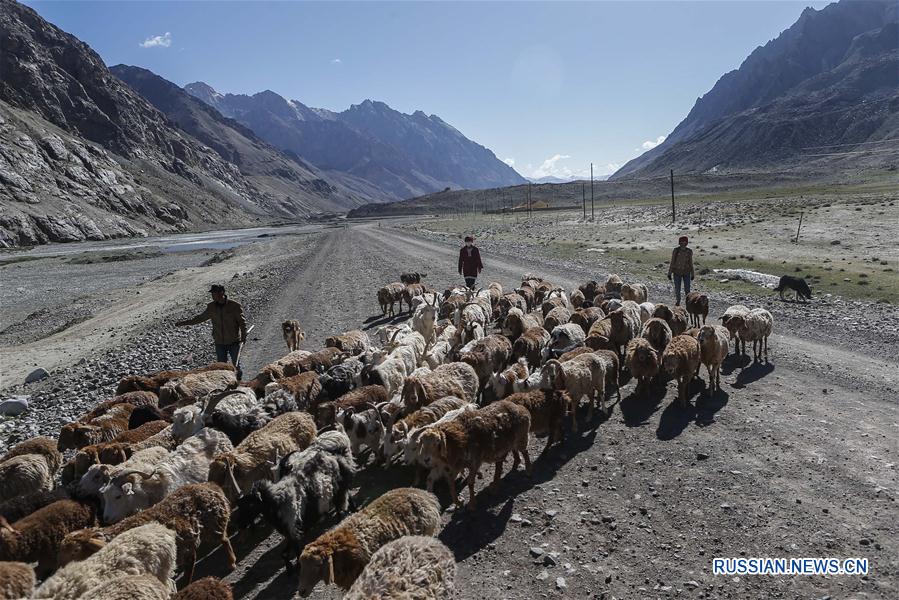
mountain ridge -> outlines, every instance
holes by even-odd
[[[219,92],[203,81],[184,85],[186,91],[249,127],[265,140],[282,149],[292,151],[325,171],[342,171],[371,182],[387,192],[391,199],[400,199],[453,187],[482,188],[523,183],[525,179],[496,157],[492,151],[473,141],[435,114],[428,115],[420,110],[405,114],[380,101],[367,99],[340,112],[310,107],[297,100],[289,100],[268,89],[251,95]]]
[[[806,146],[834,144],[849,145],[895,135],[877,136],[877,130],[885,124],[895,133],[896,77],[889,77],[888,69],[899,67],[899,52],[896,35],[884,35],[891,42],[865,57],[850,53],[857,38],[892,27],[897,19],[897,6],[887,2],[861,0],[853,2],[842,0],[818,11],[806,7],[796,22],[774,39],[752,51],[738,68],[723,75],[709,91],[698,99],[689,113],[659,145],[625,164],[611,178],[654,176],[672,168],[681,172],[702,172],[712,169],[783,167],[785,160],[796,168],[805,168],[801,156]],[[878,116],[852,115],[854,108],[871,101],[882,114]],[[831,160],[815,160],[810,168],[827,169]],[[836,111],[849,112],[849,118],[822,118]],[[829,74],[835,75],[826,87],[821,86]],[[892,98],[882,95],[892,87]],[[838,161],[846,168],[852,160]]]

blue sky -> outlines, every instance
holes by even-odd
[[[314,107],[341,110],[370,97],[409,114],[418,109],[438,115],[470,138],[490,148],[526,176],[588,174],[591,160],[598,175],[607,174],[664,138],[723,73],[738,67],[747,54],[793,24],[805,6],[821,9],[827,2],[751,1],[659,2],[459,2],[453,3],[419,2],[306,3],[296,2],[97,2],[28,0],[43,17],[91,45],[109,65],[123,63],[144,67],[180,85],[201,79],[222,92],[253,93],[267,89]]]

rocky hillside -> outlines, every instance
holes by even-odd
[[[662,144],[624,165],[612,178],[653,176],[666,173],[669,168],[682,173],[761,168],[829,170],[896,164],[896,146],[890,140],[899,136],[899,33],[897,29],[897,5],[891,2],[842,0],[819,11],[806,7],[797,22],[774,40],[752,52],[738,69],[724,75],[708,93],[698,99],[693,109]]]
[[[419,110],[410,115],[396,111],[384,103],[367,100],[340,113],[306,106],[299,101],[286,99],[269,90],[252,95],[221,94],[205,83],[198,82],[185,86],[187,91],[224,114],[242,123],[271,144],[297,154],[328,173],[341,172],[368,182],[382,191],[391,199],[402,199],[441,190],[447,187],[476,189],[524,183],[524,179],[486,148],[470,140],[435,115],[428,116]]]
[[[302,216],[318,210],[350,205],[356,200],[299,164],[284,178],[298,177],[288,196],[283,183],[259,185],[260,171],[246,176],[238,166],[166,119],[165,115],[109,71],[99,56],[89,46],[42,19],[33,9],[9,0],[0,0],[0,221],[0,247],[148,234],[155,232],[244,225]]]
[[[338,210],[354,207],[371,198],[368,194],[357,194],[332,181],[330,177],[326,180],[316,168],[295,155],[285,153],[259,138],[254,132],[237,121],[223,116],[217,110],[187,93],[184,89],[148,70],[132,66],[118,65],[110,68],[111,72],[145,98],[182,130],[211,148],[225,160],[237,166],[243,175],[253,182],[258,189],[267,191],[273,198],[281,199],[282,209],[288,212],[294,204],[303,205],[309,212],[322,208]]]

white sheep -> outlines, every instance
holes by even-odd
[[[456,574],[456,566],[453,554],[446,546],[434,538],[421,536],[405,536],[383,546],[373,554],[370,561],[344,598],[348,600],[402,600],[416,598],[435,600],[450,600],[456,597],[454,582]]]
[[[149,471],[153,469],[155,465],[167,457],[170,452],[165,447],[154,446],[136,452],[124,462],[117,465],[98,464],[92,465],[76,484],[76,491],[79,497],[92,497],[99,498],[101,489],[117,475],[127,470]]]
[[[773,329],[773,318],[770,312],[761,308],[751,309],[745,316],[738,315],[734,316],[728,321],[728,325],[732,325],[735,329],[743,346],[743,350],[745,354],[745,342],[752,341],[753,345],[754,360],[760,360],[764,351],[764,358],[767,363],[767,354],[768,346],[767,341]]]
[[[191,483],[201,483],[207,481],[210,464],[216,454],[233,451],[233,445],[225,434],[212,428],[204,428],[195,435],[187,439],[163,460],[156,464],[152,471],[129,470],[121,473],[101,490],[104,508],[103,516],[106,523],[114,523],[140,510],[153,505],[178,488]]]
[[[167,586],[171,592],[175,591],[173,579],[176,566],[176,533],[158,523],[151,523],[124,532],[113,539],[95,554],[82,561],[74,562],[60,569],[36,589],[32,597],[36,599],[73,600],[80,598],[89,598],[88,591],[107,581],[126,575],[151,575]]]
[[[707,368],[709,379],[709,388],[711,392],[716,389],[720,391],[720,371],[721,365],[729,353],[729,331],[721,325],[705,325],[700,328],[697,338],[700,348],[700,355],[701,361]]]

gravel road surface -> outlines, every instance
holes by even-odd
[[[623,388],[621,403],[535,462],[533,477],[508,472],[495,495],[482,497],[477,513],[447,512],[440,538],[455,552],[459,566],[457,581],[461,598],[824,598],[887,598],[899,595],[897,395],[899,388],[896,340],[877,334],[877,320],[891,316],[870,305],[850,306],[855,330],[847,335],[841,320],[823,319],[811,309],[776,302],[767,307],[776,317],[768,364],[726,363],[720,395],[709,399],[703,383],[693,385],[690,410],[675,407],[675,384],[648,400],[634,397],[632,381]],[[28,386],[7,386],[5,393],[31,394],[34,411],[0,425],[0,446],[37,433],[56,434],[59,425],[110,394],[116,380],[125,373],[208,362],[211,347],[207,328],[172,329],[171,322],[199,308],[209,282],[235,272],[230,295],[244,303],[256,328],[242,358],[248,373],[287,352],[278,327],[283,319],[298,318],[308,333],[305,348],[316,348],[333,332],[382,324],[374,290],[409,269],[428,273],[425,282],[441,290],[458,282],[455,242],[368,223],[244,248],[222,264],[170,275],[141,286],[141,302],[153,303],[153,309],[124,314],[107,308],[77,326],[104,335],[102,348],[76,347],[46,381]],[[297,578],[283,569],[278,535],[260,527],[235,534],[238,569],[228,575],[218,550],[198,565],[197,575],[227,575],[237,598],[293,598]],[[592,264],[548,260],[528,248],[526,241],[514,248],[481,244],[485,265],[482,282],[497,281],[510,289],[529,271],[567,287],[609,274],[601,256]],[[867,557],[871,563],[868,576],[798,577],[714,577],[711,571],[712,557]],[[364,502],[390,487],[410,483],[409,472],[368,467],[359,477],[359,500]],[[711,316],[741,298],[713,296]],[[650,286],[650,301],[668,296],[667,287]],[[319,587],[313,597],[338,598],[337,590]],[[109,342],[121,317],[129,329]],[[532,456],[538,456],[546,440],[531,440]]]

